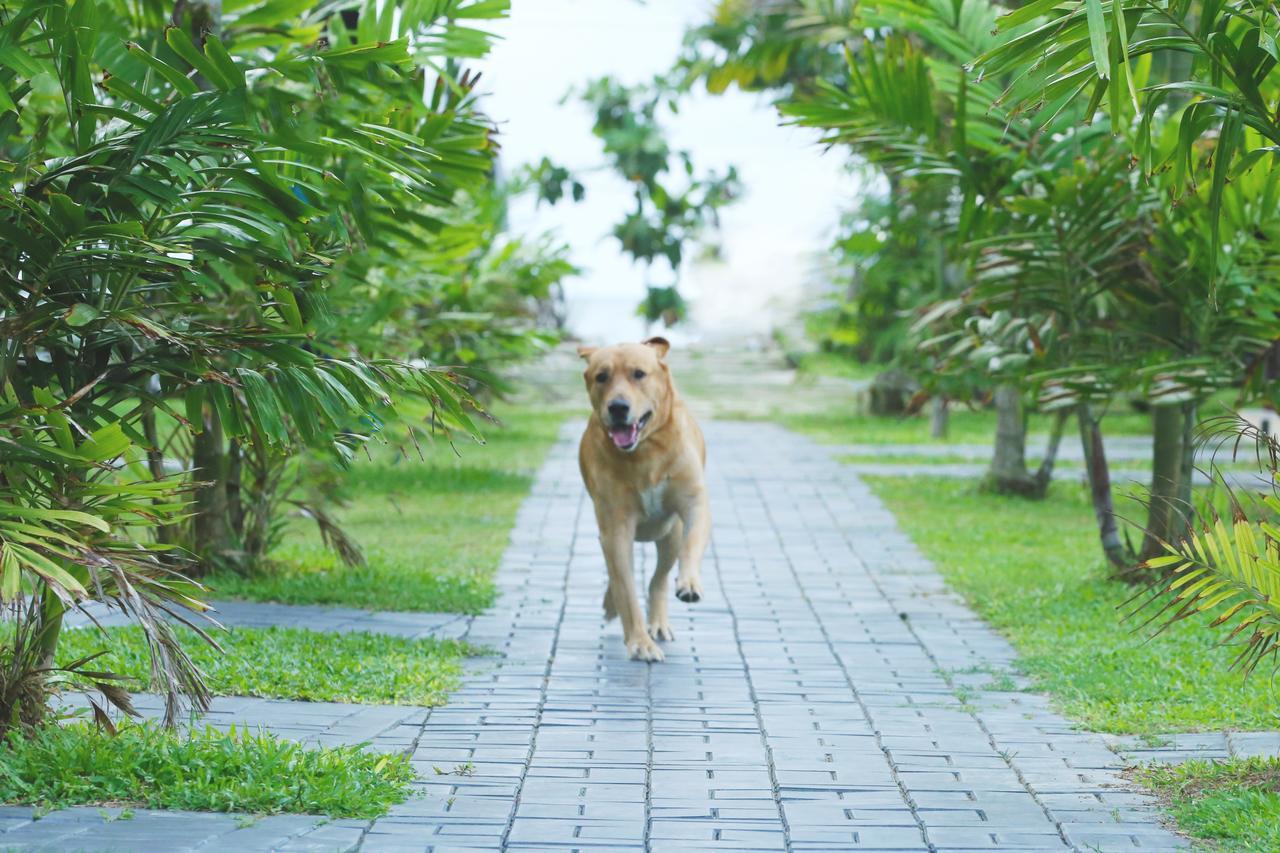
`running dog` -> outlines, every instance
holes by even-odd
[[[587,363],[584,376],[593,411],[579,447],[580,470],[594,505],[602,547],[608,570],[608,586],[602,603],[607,621],[620,616],[625,644],[631,658],[648,662],[662,661],[665,656],[656,642],[674,639],[668,616],[667,577],[677,560],[680,564],[674,592],[681,601],[694,604],[702,597],[700,565],[710,537],[711,517],[704,475],[706,450],[703,434],[676,391],[665,357],[671,344],[657,336],[639,344],[579,348],[578,353]],[[657,563],[648,588],[648,620],[641,611],[632,567],[635,541],[654,541],[657,548]]]

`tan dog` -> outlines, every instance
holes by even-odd
[[[683,602],[696,603],[702,596],[700,565],[710,535],[711,521],[704,479],[705,445],[701,431],[676,392],[665,358],[670,345],[664,338],[652,338],[641,344],[623,344],[601,348],[583,347],[577,351],[588,362],[584,377],[594,411],[580,443],[580,468],[595,509],[609,580],[603,604],[607,621],[620,615],[626,647],[633,660],[662,661],[665,655],[654,641],[674,639],[668,618],[667,575],[679,559],[676,594]],[[657,564],[649,585],[647,628],[638,600],[633,570],[633,546],[636,541],[656,542]]]

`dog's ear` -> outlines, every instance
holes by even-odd
[[[669,341],[662,337],[653,337],[644,341],[643,344],[656,350],[659,359],[665,358],[671,346]]]
[[[584,360],[588,359],[600,348],[592,346],[579,346],[577,349],[577,354]]]

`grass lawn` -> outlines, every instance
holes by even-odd
[[[114,737],[84,723],[64,726],[47,725],[28,738],[15,734],[0,755],[0,803],[31,804],[50,809],[74,805],[102,805],[265,814],[286,813],[319,814],[337,818],[370,818],[379,816],[409,795],[414,773],[406,758],[366,752],[354,747],[315,749],[272,737],[242,732],[224,734],[212,729],[179,734],[148,724],[125,724]]]
[[[1275,688],[1264,671],[1245,682],[1238,672],[1227,672],[1235,652],[1217,645],[1223,632],[1205,629],[1204,620],[1187,619],[1149,642],[1146,635],[1121,622],[1118,608],[1132,592],[1128,586],[1107,580],[1087,495],[1079,484],[1055,483],[1047,500],[1036,502],[980,492],[972,480],[875,477],[868,480],[913,540],[971,605],[1013,642],[1020,655],[1020,664],[1042,689],[1052,694],[1065,713],[1089,729],[1105,732],[1147,734],[1195,730],[1280,728]],[[1132,500],[1117,498],[1120,514],[1141,512]]]
[[[240,628],[214,636],[226,651],[221,654],[188,629],[179,629],[179,640],[206,677],[213,694],[352,703],[442,705],[460,676],[462,656],[476,652],[466,644],[450,640],[412,639],[364,633],[341,634],[288,628],[253,629]],[[78,629],[63,632],[57,652],[64,663],[106,648],[111,649],[91,667],[125,674],[137,680],[134,689],[146,689],[150,660],[140,628],[109,628],[105,639],[97,629]]]
[[[312,524],[302,520],[292,522],[284,544],[271,555],[274,566],[253,578],[223,572],[207,580],[213,596],[299,604],[333,604],[382,610],[478,612],[493,603],[492,575],[505,548],[517,509],[531,486],[532,478],[556,436],[564,414],[497,409],[503,427],[487,426],[485,446],[458,443],[456,455],[445,443],[424,447],[425,461],[414,459],[360,461],[353,466],[349,480],[350,505],[338,513],[346,529],[363,546],[369,562],[363,568],[345,568],[322,544]]]
[[[1138,779],[1161,794],[1181,829],[1195,836],[1214,842],[1214,849],[1232,851],[1280,850],[1280,758],[1213,762],[1197,761],[1175,766],[1155,766],[1137,771]]]

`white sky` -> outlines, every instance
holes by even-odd
[[[566,285],[571,330],[592,341],[639,339],[645,328],[634,312],[645,291],[644,271],[625,256],[609,232],[634,202],[627,184],[599,167],[604,163],[599,140],[591,134],[590,110],[576,101],[559,104],[567,90],[606,73],[626,83],[642,82],[668,67],[677,55],[685,25],[706,16],[709,0],[516,0],[510,18],[491,27],[502,38],[482,66],[486,111],[500,123],[504,170],[547,157],[579,174],[588,190],[584,203],[562,202],[554,208],[521,203],[512,209],[511,226],[518,232],[558,231],[585,273]],[[673,148],[690,150],[700,171],[737,165],[745,194],[722,213],[724,262],[686,261],[680,288],[691,304],[693,322],[668,336],[678,341],[701,339],[709,341],[768,333],[773,319],[796,303],[802,283],[811,280],[820,254],[829,242],[840,209],[848,206],[857,190],[857,180],[843,172],[841,152],[824,154],[809,131],[779,126],[777,114],[765,98],[734,91],[718,98],[702,94],[690,99],[667,125]]]

